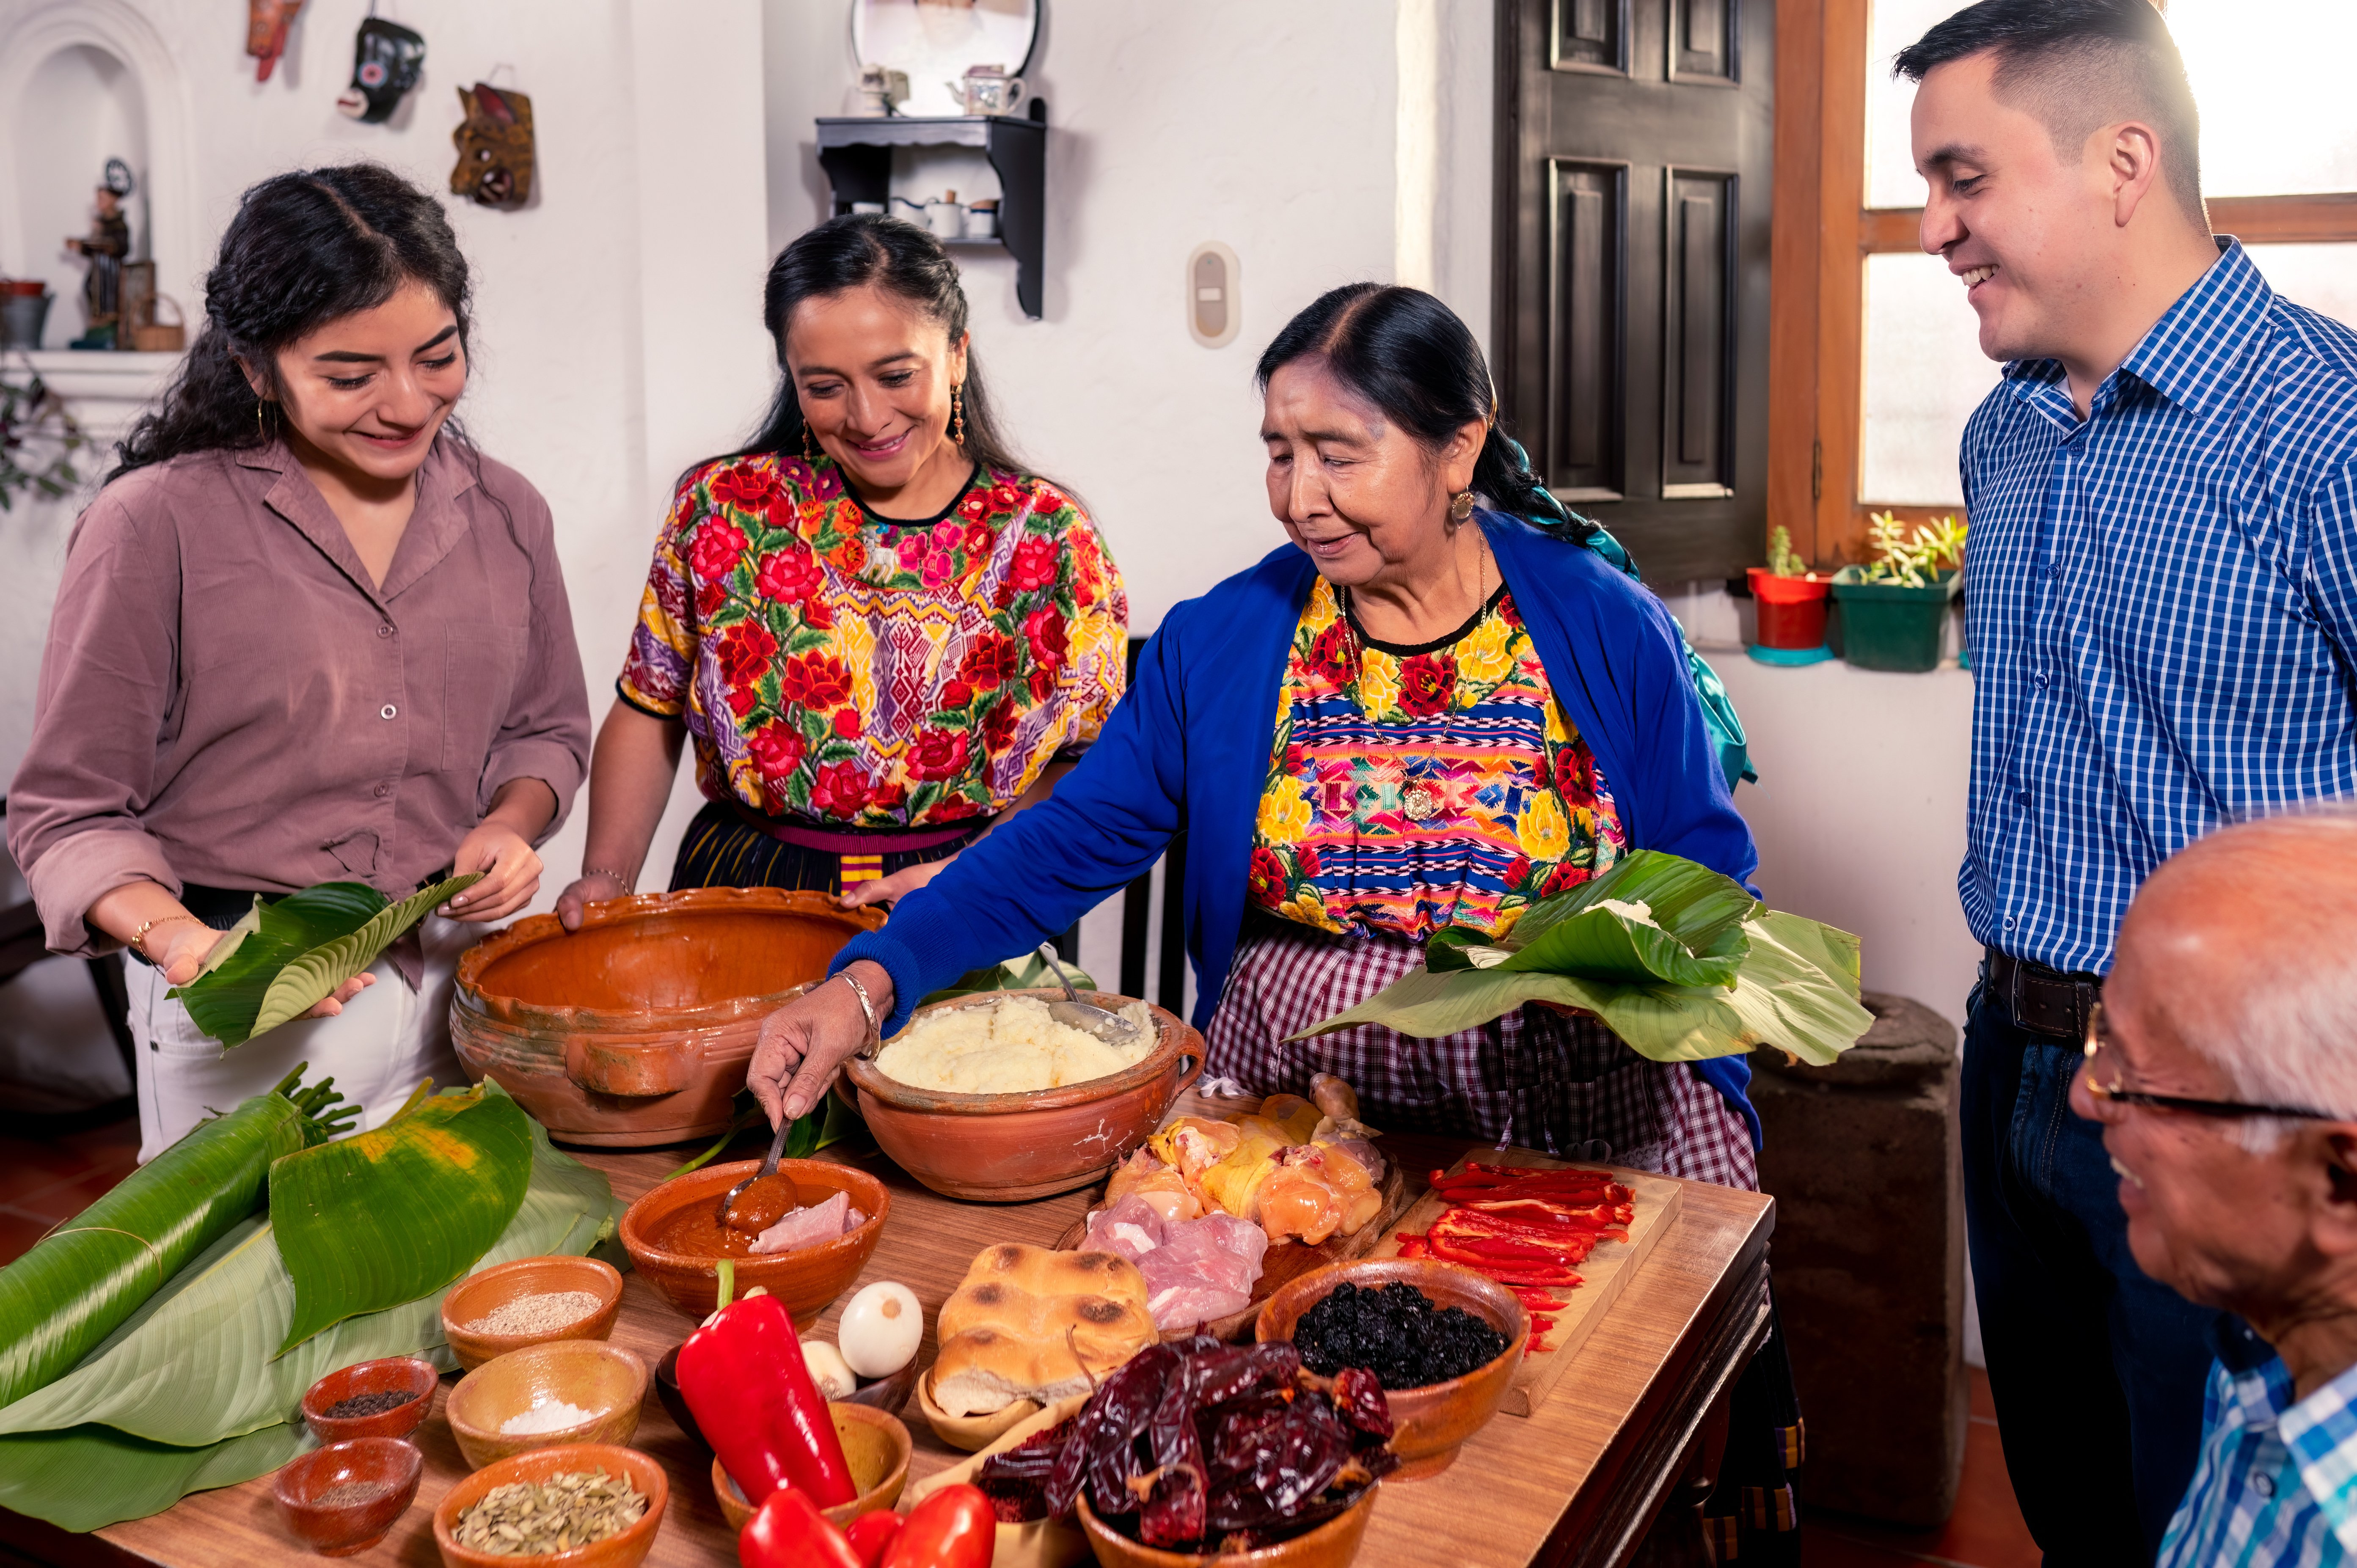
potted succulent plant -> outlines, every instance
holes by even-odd
[[[1877,558],[1867,566],[1847,565],[1834,575],[1831,592],[1838,609],[1844,659],[1855,667],[1920,673],[1938,667],[1944,625],[1959,589],[1967,528],[1950,516],[1909,531],[1888,511],[1871,517],[1870,538]]]
[[[1749,586],[1757,605],[1757,641],[1748,650],[1752,659],[1773,664],[1806,666],[1833,657],[1826,644],[1826,612],[1831,576],[1813,573],[1792,549],[1789,530],[1781,524],[1770,532],[1769,565],[1748,568]]]

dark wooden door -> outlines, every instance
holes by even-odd
[[[1549,486],[1570,505],[1612,529],[1654,584],[1726,577],[1763,558],[1772,116],[1773,0],[1500,0],[1496,368],[1504,413]]]

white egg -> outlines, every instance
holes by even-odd
[[[903,1368],[916,1356],[923,1333],[923,1315],[917,1297],[906,1285],[892,1282],[877,1282],[858,1290],[844,1310],[838,1328],[838,1342],[843,1358],[854,1371],[866,1378],[887,1378]]]
[[[847,1399],[857,1390],[857,1380],[837,1347],[822,1340],[802,1340],[802,1348],[806,1366],[824,1399],[830,1402]]]

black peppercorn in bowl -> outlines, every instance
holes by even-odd
[[[1299,1276],[1278,1290],[1263,1305],[1255,1335],[1261,1342],[1294,1342],[1301,1318],[1344,1283],[1365,1293],[1401,1283],[1422,1293],[1437,1309],[1459,1308],[1501,1334],[1506,1348],[1493,1359],[1460,1375],[1420,1386],[1384,1390],[1395,1429],[1390,1445],[1402,1463],[1389,1479],[1414,1479],[1438,1474],[1454,1462],[1462,1444],[1491,1420],[1524,1354],[1529,1334],[1529,1316],[1512,1292],[1472,1271],[1436,1260],[1383,1258],[1337,1263]]]

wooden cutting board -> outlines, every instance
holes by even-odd
[[[1205,1331],[1227,1342],[1251,1340],[1262,1305],[1281,1287],[1311,1270],[1361,1257],[1390,1235],[1405,1207],[1405,1177],[1397,1161],[1386,1158],[1386,1175],[1379,1188],[1384,1206],[1368,1224],[1350,1234],[1334,1236],[1313,1247],[1294,1240],[1272,1244],[1264,1255],[1261,1275],[1255,1283],[1250,1303],[1241,1312],[1206,1325]],[[1076,1250],[1086,1238],[1085,1215],[1060,1238],[1056,1250]],[[1183,1339],[1194,1331],[1190,1327],[1164,1332],[1165,1340]],[[1101,1192],[1089,1212],[1105,1208]]]
[[[1682,1199],[1686,1183],[1657,1175],[1583,1162],[1560,1160],[1518,1147],[1469,1153],[1449,1167],[1452,1173],[1476,1158],[1480,1163],[1544,1169],[1577,1168],[1602,1170],[1632,1191],[1634,1210],[1627,1242],[1602,1242],[1577,1270],[1584,1282],[1577,1288],[1556,1292],[1564,1303],[1555,1325],[1516,1371],[1499,1409],[1523,1417],[1534,1413],[1559,1381],[1582,1344],[1667,1228]],[[1398,1233],[1424,1233],[1448,1206],[1439,1196],[1426,1191],[1368,1254],[1386,1258],[1399,1253]]]

